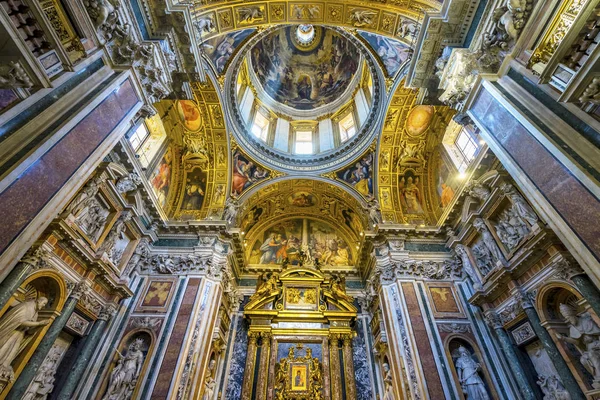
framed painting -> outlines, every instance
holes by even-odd
[[[308,383],[307,381],[309,368],[308,363],[291,363],[290,375],[291,389],[292,392],[303,391],[308,391]]]
[[[317,287],[307,287],[287,286],[284,287],[285,305],[285,309],[290,310],[306,310],[313,311],[317,310],[318,306],[319,293]]]

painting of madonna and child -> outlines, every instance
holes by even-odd
[[[307,219],[292,219],[278,223],[263,231],[255,240],[247,255],[248,265],[281,265],[286,259],[289,266],[298,265],[301,258],[299,253],[303,250],[310,261],[318,260],[321,265],[340,266],[353,266],[353,260],[351,250],[346,241],[340,237],[333,228],[321,222]]]

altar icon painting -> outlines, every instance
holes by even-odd
[[[308,390],[307,380],[308,370],[308,363],[295,364],[295,363],[291,365],[291,391],[304,391]]]

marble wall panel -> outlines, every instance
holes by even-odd
[[[356,323],[356,336],[353,340],[353,361],[355,374],[356,390],[356,400],[373,400],[373,387],[374,387],[369,374],[369,362],[367,356],[368,351],[367,344],[367,332],[364,330],[362,318],[359,318]]]
[[[224,398],[226,400],[237,400],[241,398],[242,389],[248,344],[248,326],[247,322],[241,314],[237,318],[235,339],[234,337],[233,351],[230,364],[229,374],[226,378],[227,386]]]
[[[3,222],[3,228],[0,232],[0,253],[4,252],[11,243],[42,209],[48,202],[67,182],[85,161],[119,124],[122,120],[136,105],[140,101],[129,78],[122,83],[118,90],[112,92],[35,163],[30,167],[0,195],[0,218]]]
[[[444,392],[438,372],[429,337],[419,306],[414,286],[409,282],[405,282],[401,284],[410,318],[410,321],[419,354],[420,361],[427,384],[427,389],[431,399],[444,399]]]
[[[600,213],[600,201],[557,159],[488,91],[484,87],[478,94],[471,109],[473,116],[482,123],[485,128],[521,169],[592,253],[600,261],[600,224],[592,224],[588,222],[597,220]]]
[[[179,308],[174,326],[158,375],[151,398],[153,400],[163,399],[167,398],[168,393],[181,351],[182,346],[187,332],[190,318],[193,312],[196,297],[201,281],[199,278],[191,278],[188,282],[183,298],[182,302]]]

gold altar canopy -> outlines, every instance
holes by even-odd
[[[316,268],[294,267],[279,273],[263,274],[259,279],[256,292],[244,308],[244,315],[250,322],[248,352],[245,371],[243,398],[266,399],[338,399],[342,390],[346,391],[348,400],[355,398],[355,389],[352,353],[353,324],[357,315],[357,309],[353,304],[353,298],[346,294],[345,277],[338,275],[326,276]]]

